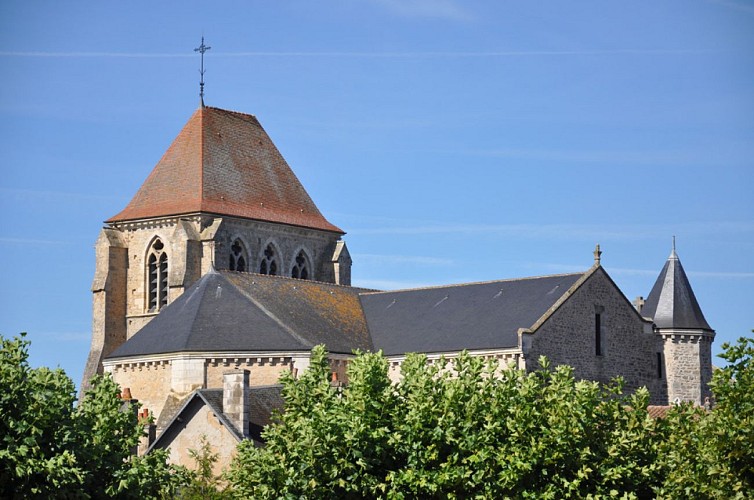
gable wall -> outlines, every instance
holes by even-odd
[[[195,400],[183,414],[184,422],[174,422],[168,435],[161,437],[160,448],[166,448],[169,452],[169,462],[173,464],[182,465],[194,470],[196,466],[194,459],[189,455],[189,450],[199,451],[201,444],[201,437],[205,437],[210,445],[212,453],[217,454],[218,459],[213,466],[213,473],[218,476],[227,468],[235,455],[238,442],[209,407]]]
[[[658,337],[652,332],[651,325],[646,324],[600,268],[583,283],[579,289],[561,305],[534,334],[524,334],[525,352],[527,371],[539,368],[538,357],[544,354],[554,366],[565,364],[572,366],[577,378],[608,382],[614,377],[621,376],[625,379],[625,391],[631,392],[645,385],[651,392],[653,404],[667,404],[667,393],[663,386],[663,379],[657,378],[657,353],[662,350]],[[596,340],[595,317],[596,311],[600,311],[603,355],[596,355]]]

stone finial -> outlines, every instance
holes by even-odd
[[[601,261],[601,257],[602,251],[600,250],[600,246],[601,245],[597,244],[593,253],[595,265],[600,265]]]

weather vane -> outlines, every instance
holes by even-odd
[[[203,62],[205,52],[211,49],[211,47],[204,45],[204,37],[202,36],[201,42],[200,46],[194,49],[195,52],[199,52],[201,55],[200,80],[200,96],[201,106],[204,107],[204,103],[203,99],[204,95],[204,82],[203,77],[205,72]]]

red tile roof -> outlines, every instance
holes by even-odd
[[[662,406],[650,405],[647,407],[647,411],[650,417],[657,419],[660,418],[665,418],[670,410],[674,407],[669,405],[667,406]]]
[[[343,231],[326,220],[258,121],[255,116],[209,107],[202,107],[195,112],[125,209],[106,222],[115,222],[201,212],[280,223],[342,233]]]

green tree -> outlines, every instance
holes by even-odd
[[[218,459],[218,454],[212,452],[212,449],[206,435],[202,435],[200,439],[200,446],[198,450],[190,449],[189,453],[195,464],[195,469],[191,471],[189,479],[183,486],[178,489],[176,497],[182,500],[220,500],[226,498],[231,498],[229,493],[221,486],[219,477],[215,476],[214,471],[214,467]]]
[[[661,496],[676,498],[704,498],[715,499],[754,498],[754,339],[742,337],[734,344],[724,344],[722,358],[728,362],[727,366],[715,371],[710,386],[715,399],[711,412],[689,404],[682,405],[671,412],[666,422],[669,432],[668,437],[662,444],[662,459],[666,480],[657,493]]]
[[[648,394],[644,389],[631,396],[623,395],[620,382],[605,386],[592,382],[576,381],[569,367],[550,369],[545,359],[540,360],[544,369],[534,373],[502,369],[494,362],[463,354],[452,361],[429,363],[423,355],[409,355],[403,364],[401,381],[394,385],[389,381],[387,360],[379,354],[360,354],[349,366],[349,383],[344,389],[330,384],[326,351],[320,347],[313,349],[310,368],[298,380],[287,374],[282,380],[286,407],[278,423],[265,429],[266,448],[258,448],[249,442],[241,443],[238,454],[226,476],[239,497],[282,498],[456,498],[463,497],[578,498],[624,494],[626,498],[650,497],[662,471],[656,460],[662,427],[646,413]]]
[[[97,377],[79,405],[75,406],[75,386],[61,369],[31,368],[28,363],[28,341],[22,338],[8,339],[0,336],[0,498],[92,498],[115,497],[127,498],[168,496],[188,477],[167,464],[165,451],[140,458],[131,455],[143,431],[143,423],[138,423],[135,409],[126,407],[119,397],[119,387],[108,377]]]

